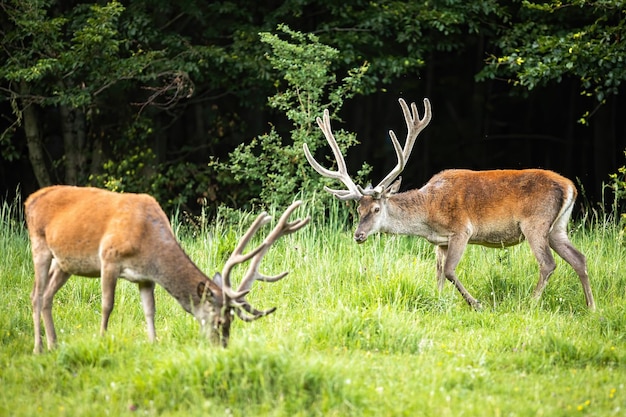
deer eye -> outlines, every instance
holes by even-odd
[[[379,206],[375,206],[373,211],[375,212],[373,213],[378,213],[380,212],[380,208]]]

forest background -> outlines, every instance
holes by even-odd
[[[149,192],[167,208],[178,206],[190,211],[226,206],[247,209],[255,205],[282,204],[299,193],[319,190],[324,181],[309,167],[300,149],[305,140],[322,161],[329,153],[314,120],[329,107],[340,144],[346,153],[349,171],[377,182],[396,159],[387,132],[392,128],[401,139],[406,131],[397,98],[421,103],[423,97],[430,97],[434,119],[419,139],[404,174],[404,189],[419,187],[439,170],[452,167],[477,169],[542,167],[552,169],[578,181],[587,203],[604,203],[604,184],[623,185],[626,114],[623,81],[626,77],[625,13],[624,1],[378,1],[246,1],[155,0],[95,2],[36,0],[0,0],[0,116],[0,200],[53,183],[91,184],[121,191]]]

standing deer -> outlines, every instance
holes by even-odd
[[[25,203],[26,219],[31,243],[35,274],[34,288],[31,295],[35,335],[34,352],[39,354],[42,350],[40,319],[43,314],[48,350],[56,346],[56,335],[52,315],[53,297],[72,275],[101,278],[102,298],[102,315],[100,333],[104,336],[114,304],[114,295],[118,276],[138,284],[150,342],[156,339],[154,321],[155,307],[154,292],[155,284],[159,284],[180,303],[184,310],[194,315],[199,323],[203,334],[227,347],[231,322],[235,312],[243,321],[252,321],[271,313],[275,308],[263,311],[254,308],[244,299],[254,281],[274,282],[283,278],[287,272],[274,276],[266,276],[259,273],[259,264],[270,246],[281,237],[294,232],[306,225],[310,218],[288,222],[289,215],[300,205],[299,200],[288,207],[274,228],[260,245],[244,254],[244,249],[260,228],[272,219],[266,212],[259,215],[239,242],[220,273],[210,279],[191,261],[176,240],[167,217],[155,199],[145,194],[120,194],[95,188],[64,186],[52,186],[40,190],[31,195]],[[237,290],[232,289],[230,281],[232,267],[250,260],[248,268]]]
[[[580,279],[588,307],[593,311],[595,304],[586,268],[586,258],[571,243],[567,235],[567,227],[577,194],[574,184],[569,180],[551,171],[537,169],[476,171],[457,169],[446,170],[435,175],[422,188],[399,193],[401,175],[418,135],[431,121],[431,107],[428,99],[424,99],[424,116],[420,118],[415,102],[409,108],[403,99],[399,99],[408,130],[405,144],[403,148],[392,130],[388,132],[399,161],[394,169],[376,186],[363,188],[355,184],[347,172],[346,164],[332,132],[328,110],[324,111],[323,119],[317,118],[317,122],[332,150],[337,163],[337,171],[332,171],[321,166],[313,157],[307,145],[303,145],[306,158],[315,170],[323,176],[341,181],[348,190],[324,189],[340,200],[357,200],[360,220],[354,235],[356,243],[363,243],[371,234],[379,232],[420,236],[436,246],[436,264],[438,287],[441,291],[446,279],[452,282],[470,306],[479,309],[481,305],[464,287],[457,277],[455,270],[468,243],[500,248],[515,245],[526,239],[539,264],[540,278],[532,296],[539,298],[556,266],[551,248],[573,267]]]

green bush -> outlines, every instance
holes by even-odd
[[[621,166],[616,173],[610,174],[611,182],[606,186],[613,192],[612,210],[615,217],[620,223],[622,227],[622,233],[626,232],[626,215],[625,211],[626,201],[626,166]]]
[[[155,197],[167,212],[172,212],[178,207],[188,205],[196,200],[205,193],[211,183],[208,167],[188,162],[160,163],[155,153],[149,145],[153,131],[152,122],[146,118],[139,118],[121,135],[123,140],[118,140],[114,155],[124,155],[124,158],[115,160],[111,159],[107,160],[103,163],[99,174],[90,176],[89,181],[91,185],[119,192],[145,192]]]
[[[346,99],[359,93],[365,73],[368,67],[367,63],[353,69],[338,83],[332,66],[340,57],[340,52],[336,49],[320,43],[315,35],[296,32],[283,25],[279,25],[279,34],[260,33],[261,41],[269,45],[272,51],[266,55],[273,68],[282,75],[282,79],[276,81],[277,93],[269,99],[269,106],[284,113],[294,127],[289,138],[282,138],[273,125],[269,132],[237,147],[225,162],[214,160],[209,164],[218,171],[221,179],[235,185],[245,184],[245,190],[241,190],[237,197],[249,204],[265,204],[288,205],[299,192],[313,193],[329,181],[322,178],[309,166],[302,149],[303,143],[307,143],[312,152],[327,145],[322,133],[316,126],[315,119],[322,115],[324,109],[328,108],[334,118]],[[343,152],[357,143],[355,135],[341,130],[335,130],[335,137]],[[320,203],[329,198],[325,196]]]

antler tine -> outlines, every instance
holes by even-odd
[[[402,148],[394,132],[390,129],[389,134],[397,156],[398,162],[396,166],[371,192],[380,192],[391,185],[391,184],[402,172],[411,153],[416,140],[420,133],[430,122],[432,115],[430,102],[428,98],[424,98],[424,115],[421,119],[416,105],[413,101],[410,109],[404,99],[400,98],[399,102],[401,106],[407,127],[407,136],[404,147]]]
[[[276,307],[271,308],[266,310],[258,310],[254,308],[247,302],[239,303],[239,308],[235,310],[239,318],[246,322],[250,322],[255,320],[261,317],[268,315],[272,313],[276,310]],[[250,314],[250,316],[244,315],[243,310]]]
[[[317,118],[317,122],[331,148],[337,163],[338,171],[332,171],[321,166],[313,157],[306,143],[303,144],[305,155],[308,161],[315,170],[321,175],[330,178],[340,180],[349,190],[337,190],[324,187],[325,191],[329,192],[339,199],[344,201],[349,200],[358,200],[364,195],[349,176],[344,158],[332,132],[329,113],[325,108],[323,115],[323,119]]]
[[[404,100],[401,97],[399,100],[405,119],[407,126],[407,140],[404,147],[403,154],[406,161],[411,153],[416,140],[421,132],[430,122],[432,115],[430,102],[428,98],[424,98],[423,102],[424,106],[424,116],[420,119],[418,110],[416,105],[413,101],[411,104],[411,110],[409,113],[409,108]]]
[[[281,216],[273,230],[268,234],[263,243],[264,247],[258,252],[254,256],[249,265],[248,269],[236,292],[245,294],[249,292],[254,281],[275,282],[285,277],[289,273],[286,271],[274,276],[267,276],[260,273],[258,269],[262,258],[269,249],[280,237],[293,233],[306,225],[310,221],[310,217],[303,219],[298,219],[292,222],[288,222],[288,218],[295,209],[300,206],[302,202],[298,200],[290,205]]]

